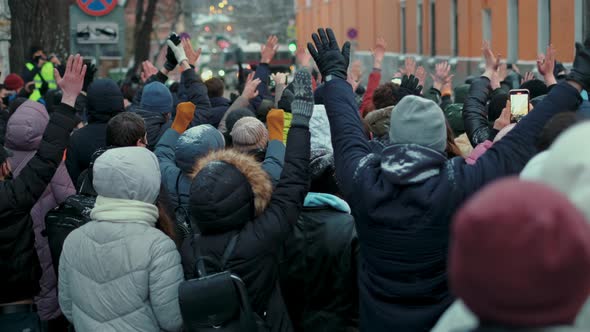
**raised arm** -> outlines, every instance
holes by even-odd
[[[248,77],[244,88],[242,93],[227,110],[221,120],[218,128],[221,133],[225,134],[227,131],[226,124],[226,120],[229,114],[234,111],[241,108],[245,108],[249,106],[250,101],[258,96],[259,92],[257,89],[261,83],[260,79],[254,79],[254,75],[252,72]]]
[[[255,72],[254,79],[259,79],[260,83],[257,88],[258,93],[256,97],[250,100],[250,104],[254,110],[258,109],[264,98],[268,93],[268,88],[270,76],[271,74],[270,63],[273,59],[277,51],[279,46],[277,36],[271,35],[267,40],[266,44],[261,47],[261,59],[259,64]]]
[[[373,104],[372,100],[374,92],[378,87],[380,83],[382,76],[381,77],[382,64],[384,57],[387,45],[383,37],[378,37],[375,47],[372,51],[373,56],[374,60],[373,65],[373,69],[369,76],[367,87],[365,94],[364,94],[360,109],[361,115],[363,117],[365,116],[369,108]]]

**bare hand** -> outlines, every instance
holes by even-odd
[[[286,73],[278,73],[274,74],[271,74],[271,78],[275,83],[275,85],[286,85],[287,83],[287,78],[288,74]]]
[[[553,75],[554,67],[555,69],[556,50],[553,45],[549,45],[546,50],[546,54],[539,54],[537,61],[537,65],[539,73],[544,76],[549,74]]]
[[[311,55],[307,50],[307,48],[302,45],[300,45],[297,50],[296,55],[296,63],[300,66],[305,68],[309,68],[310,67],[311,59],[312,59]]]
[[[500,64],[500,54],[495,55],[492,50],[489,41],[485,41],[483,42],[482,51],[486,64],[486,70],[497,71]]]
[[[142,62],[142,66],[141,79],[144,84],[151,76],[158,74],[158,70],[149,60],[145,60],[147,61]]]
[[[530,72],[526,72],[524,76],[521,81],[521,84],[535,79],[535,77],[534,73]]]
[[[427,73],[424,67],[423,66],[419,66],[417,69],[415,74],[416,78],[418,78],[419,82],[419,86],[420,85],[424,87],[425,85],[427,74]]]
[[[355,60],[355,61],[351,63],[348,73],[348,76],[352,78],[352,79],[356,81],[360,81],[362,77],[362,64],[360,60]]]
[[[416,71],[416,62],[414,58],[412,57],[407,57],[405,60],[405,65],[403,70],[400,70],[400,72],[404,75],[410,76],[411,75],[415,75]]]
[[[450,83],[452,79],[453,75],[450,74],[451,68],[450,64],[446,61],[436,64],[435,69],[435,74],[431,74],[431,78],[433,79],[434,83],[434,88],[441,90],[443,86]]]
[[[505,127],[511,124],[511,103],[509,99],[506,104],[506,106],[502,111],[501,115],[495,120],[493,128],[499,131],[503,129]]]
[[[250,73],[247,78],[247,80],[243,91],[241,96],[249,100],[250,100],[258,96],[259,92],[258,93],[257,87],[261,82],[260,78],[254,79],[254,73]]]
[[[498,77],[500,81],[500,82],[505,80],[507,76],[507,64],[503,63],[505,64],[501,64],[498,68],[498,72],[497,70]]]
[[[74,107],[76,99],[81,92],[87,67],[83,62],[83,58],[78,54],[75,56],[69,55],[65,71],[63,78],[59,73],[58,69],[54,69],[54,74],[56,82],[62,91],[63,94],[62,99],[62,103]]]
[[[181,44],[182,44],[184,50],[190,65],[192,65],[196,67],[197,63],[202,51],[202,49],[200,48],[196,50],[193,47],[190,39],[186,38],[185,38],[181,40]]]
[[[360,83],[360,80],[355,80],[355,79],[350,71],[348,73],[347,81],[351,86],[352,87],[352,91],[355,92],[357,90]]]
[[[266,44],[262,46],[261,47],[261,63],[265,63],[267,64],[271,62],[275,55],[278,49],[279,45],[278,37],[274,35],[271,35],[267,40]]]
[[[377,40],[375,47],[370,51],[372,52],[374,59],[374,68],[381,68],[382,62],[383,61],[386,50],[387,44],[384,38],[382,37],[378,37]]]
[[[492,74],[490,78],[490,83],[492,90],[495,90],[501,87],[501,81],[499,72],[500,72],[499,70],[497,71],[492,72]]]

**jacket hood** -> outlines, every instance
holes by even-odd
[[[306,195],[304,202],[304,207],[310,208],[319,207],[329,207],[333,209],[341,212],[351,214],[351,209],[348,203],[340,198],[336,196],[330,194],[324,193],[315,193],[311,192]]]
[[[123,147],[110,149],[106,151],[95,160],[93,167],[93,185],[98,195],[110,198],[141,201],[147,203],[154,204],[159,194],[160,190],[161,177],[159,163],[156,156],[146,148],[140,147]]]
[[[89,122],[108,122],[109,119],[118,113],[124,110],[124,98],[121,91],[115,82],[109,79],[97,79],[89,86],[87,96],[88,96],[87,109],[89,120]]]
[[[367,125],[369,129],[375,136],[380,137],[387,135],[389,133],[391,114],[394,106],[388,106],[388,107],[377,110],[370,112],[365,116],[364,121]]]
[[[381,168],[384,176],[390,181],[395,184],[403,185],[423,183],[430,178],[439,174],[441,169],[447,160],[445,155],[437,151],[423,146],[412,144],[396,144],[388,147],[383,151],[383,155],[381,161]]]
[[[227,106],[227,107],[231,106],[231,102],[229,99],[222,97],[214,97],[209,99],[212,107],[220,107]]]
[[[176,142],[175,153],[176,165],[185,173],[191,173],[197,160],[212,151],[223,149],[225,146],[225,141],[223,135],[216,129],[212,126],[207,124],[205,125],[200,125],[189,129],[182,134]]]
[[[49,116],[44,106],[36,101],[26,100],[15,112],[10,118],[7,123],[5,142],[5,146],[11,150],[20,151],[34,151],[38,149],[49,120]]]
[[[221,233],[238,228],[260,216],[269,204],[272,193],[272,185],[269,175],[253,157],[233,150],[222,150],[211,153],[197,162],[193,171],[189,176],[193,179],[191,187],[190,204],[191,217],[203,234],[208,233]]]

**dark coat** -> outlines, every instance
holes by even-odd
[[[309,182],[310,136],[308,129],[295,126],[289,131],[289,142],[295,142],[287,145],[285,165],[280,181],[272,194],[270,202],[264,212],[252,221],[220,219],[220,222],[243,225],[241,229],[201,236],[200,245],[202,255],[220,259],[229,240],[238,231],[239,235],[234,252],[228,260],[227,269],[239,276],[245,283],[254,310],[263,317],[266,312],[265,320],[273,331],[288,331],[292,330],[287,311],[284,305],[279,287],[279,251],[292,229],[292,225],[296,223],[307,191]],[[194,278],[194,261],[193,250],[190,246],[190,241],[185,241],[182,250],[183,263],[186,278]],[[232,200],[225,199],[211,204],[216,205],[212,210],[227,211],[227,206],[234,206]],[[216,189],[224,185],[220,183]],[[243,192],[241,189],[234,192]],[[235,216],[240,214],[230,214]]]
[[[0,181],[0,221],[0,258],[0,303],[8,303],[32,298],[39,292],[39,280],[41,273],[38,257],[35,251],[33,227],[30,211],[41,196],[53,177],[62,159],[71,131],[77,123],[75,119],[75,109],[62,104],[51,116],[38,151],[21,172],[17,179]]]
[[[9,113],[5,110],[0,110],[0,145],[4,145],[4,143],[6,132],[6,127],[9,116]]]
[[[337,179],[344,196],[352,208],[361,245],[360,276],[360,303],[361,331],[429,331],[453,300],[448,288],[446,272],[451,218],[461,204],[481,187],[499,177],[518,173],[535,153],[535,138],[548,120],[560,110],[576,110],[581,100],[579,93],[566,82],[557,86],[546,99],[505,137],[491,148],[473,165],[467,165],[462,158],[447,159],[445,155],[418,145],[394,145],[387,147],[380,153],[373,153],[364,136],[355,102],[349,92],[350,87],[345,81],[337,79],[328,82],[325,91],[325,106],[329,117],[335,158]]]
[[[486,105],[492,92],[489,79],[485,77],[480,77],[475,79],[474,79],[470,87],[468,95],[463,106],[463,117],[465,129],[473,148],[487,140],[493,141],[498,131],[491,127],[488,120]]]
[[[164,133],[167,129],[171,127],[172,121],[166,118],[165,115],[160,113],[147,111],[138,107],[134,109],[134,112],[141,116],[144,120],[147,134],[147,148],[153,151]]]
[[[358,293],[357,268],[359,249],[358,239],[354,225],[354,218],[347,212],[338,209],[341,207],[327,203],[313,204],[306,199],[306,204],[291,234],[284,245],[284,258],[281,262],[281,290],[291,318],[296,331],[342,331],[358,328]],[[340,200],[332,195],[310,193],[308,197],[321,195],[329,200]]]
[[[222,118],[231,105],[231,101],[225,98],[221,97],[214,97],[209,99],[212,106],[208,109],[196,109],[195,116],[190,126],[195,126],[203,124],[210,124],[217,129]]]

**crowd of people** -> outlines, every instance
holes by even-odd
[[[374,63],[366,87],[361,85],[362,71],[359,61],[352,61],[348,41],[340,47],[331,29],[319,29],[296,55],[297,71],[292,79],[270,68],[279,40],[271,35],[261,50],[260,64],[250,72],[239,70],[243,85],[231,101],[220,77],[202,81],[195,70],[200,54],[187,36],[170,35],[165,64],[160,68],[144,61],[139,83],[94,78],[96,69],[79,55],[69,56],[64,65],[34,46],[23,74],[8,74],[1,89],[0,137],[0,331],[432,331],[436,332],[583,331],[590,330],[590,192],[585,185],[590,176],[590,158],[584,142],[590,135],[588,92],[590,88],[590,40],[578,45],[572,69],[561,66],[551,44],[537,62],[537,75],[503,63],[486,41],[482,46],[485,72],[453,88],[453,69],[447,61],[437,64],[431,74],[409,57],[393,78],[381,76],[386,44],[380,37],[373,50]],[[527,89],[530,94],[529,112],[522,119],[514,118],[509,96],[512,89]],[[179,71],[181,81],[168,86],[170,72]]]

